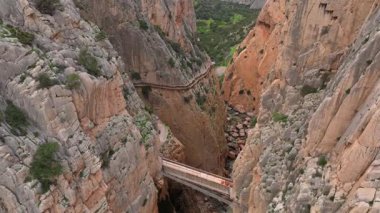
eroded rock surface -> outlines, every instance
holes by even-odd
[[[28,118],[29,125],[22,136],[4,120],[0,119],[0,212],[150,212],[157,212],[157,191],[156,183],[160,182],[160,161],[158,154],[159,139],[154,126],[154,118],[143,110],[143,105],[127,76],[122,79],[121,74],[126,68],[123,62],[107,39],[99,41],[96,37],[100,29],[81,18],[79,11],[71,0],[60,1],[61,5],[51,16],[39,12],[32,1],[16,0],[14,1],[0,1],[0,68],[0,109],[3,115],[8,100],[21,109]],[[31,180],[29,173],[30,164],[37,147],[48,141],[57,141],[60,147],[57,156],[63,167],[63,174],[58,176],[48,192],[42,193],[38,180]],[[20,31],[34,35],[34,41],[27,43],[21,43],[24,38],[12,35],[10,26],[18,27]],[[86,57],[96,61],[99,74],[91,74],[89,64],[80,60],[84,50],[91,55]],[[76,75],[75,80],[79,83],[69,88],[69,75]],[[123,96],[123,87],[128,89],[129,95],[126,103]],[[43,74],[45,81],[40,80]]]
[[[268,1],[262,11],[255,27],[240,46],[242,51],[236,55],[226,74],[224,88],[226,100],[240,111],[254,111],[258,116],[258,123],[249,133],[245,146],[234,164],[233,178],[236,197],[247,209],[234,209],[237,212],[379,212],[379,204],[376,196],[379,188],[377,178],[379,151],[379,91],[380,9],[378,0],[361,2],[350,0],[328,1],[294,1]]]
[[[176,85],[187,85],[203,73],[208,72],[211,65],[211,61],[205,52],[201,51],[196,44],[196,20],[192,1],[186,0],[131,0],[102,1],[78,0],[77,5],[81,8],[81,12],[87,19],[91,20],[101,27],[107,34],[113,46],[117,49],[126,65],[126,69],[122,70],[122,75],[125,81],[130,76],[135,83],[144,82],[167,86]],[[192,87],[186,90],[180,91],[152,88],[148,85],[136,88],[142,98],[156,115],[171,129],[174,136],[184,145],[185,161],[190,165],[221,174],[224,166],[224,157],[226,150],[226,142],[223,133],[226,114],[224,104],[219,95],[220,91],[218,83],[212,74],[208,74]]]

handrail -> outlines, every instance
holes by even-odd
[[[231,179],[217,175],[200,169],[192,167],[182,163],[175,161],[172,160],[167,158],[162,157],[163,160],[169,162],[185,167],[193,170],[207,174],[213,176],[217,178],[222,179],[228,182],[229,182],[230,185],[231,183],[230,187],[232,187],[232,179]]]
[[[202,79],[206,77],[211,71],[213,67],[213,64],[211,64],[206,71],[197,76],[190,82],[184,85],[166,85],[148,82],[137,82],[139,81],[133,82],[133,83],[135,87],[148,87],[160,89],[173,90],[187,90],[191,88],[196,84]]]

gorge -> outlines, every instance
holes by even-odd
[[[195,212],[354,212],[380,212],[380,144],[380,0],[302,0],[230,1],[245,5],[242,14],[229,9],[232,18],[218,19],[214,15],[197,17],[203,0],[0,0],[0,212]],[[167,177],[169,161],[185,164],[194,173],[200,171],[225,181],[231,201],[238,205],[227,206]],[[218,34],[227,28],[238,32]],[[255,21],[257,11],[247,8],[262,8]],[[220,6],[206,5],[203,9],[216,8]],[[219,36],[216,43],[209,35]],[[229,27],[240,22],[239,28]],[[230,4],[211,1],[217,5]]]

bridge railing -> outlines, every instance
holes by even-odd
[[[232,181],[226,178],[222,177],[200,170],[196,169],[180,163],[164,159],[163,166],[164,176],[165,173],[178,178],[198,185],[216,192],[226,195],[230,196],[230,190],[232,186]]]

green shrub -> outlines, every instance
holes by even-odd
[[[17,38],[19,42],[25,45],[31,45],[34,40],[35,36],[33,34],[26,32],[25,32],[18,28],[10,25],[7,25],[6,28],[10,33],[11,35],[8,37],[13,37]]]
[[[41,13],[46,14],[53,15],[56,9],[58,9],[59,5],[60,7],[61,5],[59,0],[37,0],[36,5],[36,7]]]
[[[106,33],[102,30],[101,30],[97,32],[95,36],[96,41],[101,41],[106,39],[107,37]]]
[[[78,63],[85,67],[88,73],[96,77],[100,76],[101,72],[98,66],[98,62],[96,58],[89,53],[87,49],[81,49],[80,51]]]
[[[273,121],[278,122],[287,122],[288,118],[288,116],[280,113],[278,112],[274,112],[272,115],[272,117]]]
[[[5,112],[5,122],[11,126],[13,131],[11,132],[14,133],[16,135],[25,135],[26,133],[25,129],[24,128],[28,125],[27,118],[23,111],[14,105],[12,102],[8,101],[7,102],[7,106]]]
[[[351,88],[349,88],[345,90],[345,94],[347,95],[350,94],[351,90]]]
[[[199,107],[203,109],[205,103],[207,99],[207,97],[199,92],[197,92],[196,95],[196,101]]]
[[[149,140],[152,136],[152,133],[154,129],[153,125],[151,121],[151,118],[149,114],[145,112],[146,113],[142,112],[144,113],[140,113],[135,117],[134,122],[140,131],[140,133],[142,137],[142,139],[140,143],[144,145],[146,149],[150,147],[151,145],[150,143],[149,145]]]
[[[302,96],[306,96],[308,94],[315,93],[319,91],[317,89],[312,87],[308,85],[304,85],[301,89],[301,94]]]
[[[24,82],[26,78],[26,75],[24,74],[23,73],[20,77],[19,82],[20,84]]]
[[[191,99],[192,101],[193,96],[191,95],[187,96],[184,96],[183,99],[185,103],[190,103]]]
[[[175,60],[174,62],[173,58],[171,58],[168,60],[168,63],[171,67],[175,67]]]
[[[172,41],[168,41],[173,50],[178,53],[182,53],[182,49],[180,45],[181,44],[179,44],[176,42]]]
[[[257,122],[257,118],[256,117],[252,117],[251,119],[250,126],[251,128],[255,127],[255,126]]]
[[[141,80],[141,77],[139,72],[132,71],[131,78],[134,80]]]
[[[4,116],[2,112],[0,110],[0,123],[4,121]]]
[[[73,74],[69,74],[66,78],[66,84],[67,88],[71,90],[80,88],[81,82],[79,75],[75,73],[71,73]]]
[[[108,150],[101,154],[101,159],[102,161],[101,168],[108,168],[109,166],[110,160],[112,156],[115,152],[111,149]]]
[[[131,92],[129,88],[128,87],[124,87],[123,90],[123,95],[125,100],[128,100],[130,95],[131,95]]]
[[[30,173],[32,177],[38,180],[41,184],[43,193],[47,192],[49,189],[51,184],[53,184],[56,177],[62,174],[63,169],[60,163],[55,156],[57,151],[59,150],[59,144],[55,142],[50,142],[45,144],[40,145],[34,155],[33,160],[31,164]]]
[[[149,27],[146,21],[142,20],[139,20],[139,25],[140,29],[147,30],[149,29]]]
[[[158,34],[159,34],[161,38],[165,38],[166,36],[164,32],[163,31],[160,26],[155,25],[154,28]]]
[[[327,158],[323,155],[319,157],[317,164],[320,166],[324,167],[327,163]]]
[[[43,73],[41,74],[37,77],[38,83],[39,81],[39,85],[38,88],[48,88],[58,83],[55,80],[51,79],[47,73]]]
[[[142,93],[145,98],[148,99],[151,91],[151,87],[149,86],[146,86],[142,87]]]

